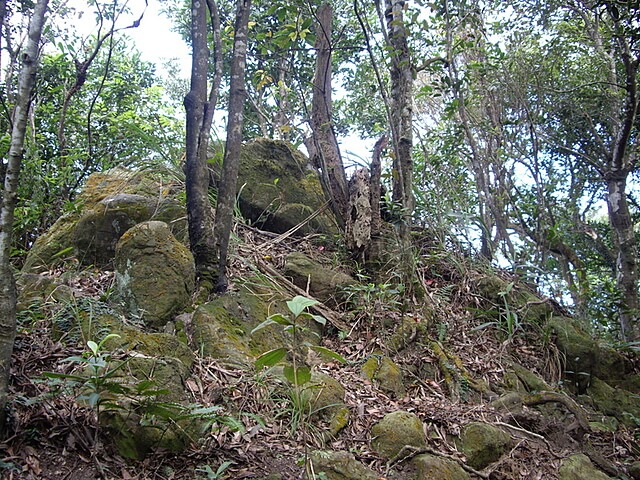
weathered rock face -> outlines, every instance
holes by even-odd
[[[374,355],[365,362],[362,367],[362,371],[365,377],[376,382],[383,391],[394,394],[397,397],[401,397],[407,392],[404,384],[402,371],[399,366],[388,357],[384,356]]]
[[[84,212],[76,224],[72,234],[77,257],[82,264],[106,265],[114,258],[116,245],[121,236],[130,228],[139,223],[152,219],[165,222],[172,227],[172,233],[181,239],[185,238],[186,230],[186,215],[183,207],[169,199],[156,199],[134,194],[120,193],[101,200],[96,206]]]
[[[341,451],[315,451],[309,456],[316,474],[323,474],[327,480],[377,480],[380,478],[378,474],[356,460],[352,453]]]
[[[424,454],[418,456],[413,459],[412,464],[417,468],[416,480],[469,480],[470,476],[458,463],[452,460],[428,454]]]
[[[303,289],[309,288],[309,293],[315,298],[323,302],[337,303],[336,298],[341,288],[351,284],[356,283],[354,279],[348,275],[339,271],[324,266],[300,252],[293,252],[287,256],[284,269],[283,274],[291,279],[294,284]]]
[[[492,425],[479,422],[474,422],[465,426],[461,433],[462,450],[467,458],[467,464],[478,470],[481,470],[499,459],[505,451],[511,440],[510,436],[502,430]]]
[[[23,272],[39,272],[47,270],[51,265],[66,258],[75,257],[84,265],[94,264],[101,266],[109,263],[113,260],[117,241],[129,228],[138,223],[152,219],[167,222],[173,234],[179,239],[186,242],[187,236],[186,210],[178,200],[178,192],[175,185],[153,174],[140,174],[119,168],[103,172],[95,173],[90,176],[79,198],[80,210],[64,215],[44,234],[38,238],[27,256],[23,268]]]
[[[425,437],[421,420],[415,414],[404,411],[396,411],[386,415],[383,419],[372,427],[371,432],[372,439],[371,443],[373,448],[384,457],[390,459],[395,457],[405,445],[420,448],[426,445]]]
[[[243,215],[259,228],[278,233],[283,233],[302,222],[321,207],[325,202],[318,175],[311,167],[308,159],[286,142],[263,139],[259,139],[242,147],[238,186],[240,195],[239,204]],[[338,233],[330,213],[322,213],[300,229],[300,233],[306,234],[314,232],[332,234]]]
[[[563,460],[559,470],[559,480],[607,480],[611,478],[596,468],[588,457],[583,454],[576,454],[568,457]]]
[[[155,221],[140,223],[127,231],[118,242],[115,261],[115,285],[117,293],[122,300],[128,313],[143,319],[147,325],[160,328],[175,315],[183,310],[189,303],[195,287],[195,267],[193,258],[189,250],[172,235],[166,223]]]
[[[240,288],[238,292],[231,293],[218,297],[196,309],[191,320],[193,348],[208,356],[236,366],[244,366],[252,364],[256,357],[269,350],[287,345],[290,339],[283,333],[282,325],[271,325],[252,333],[253,329],[274,313],[288,314],[284,299],[270,299],[266,301],[245,288]],[[317,323],[309,322],[306,326],[315,333],[303,334],[303,341],[317,343],[320,331]]]

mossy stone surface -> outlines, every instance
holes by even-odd
[[[72,235],[77,257],[81,264],[88,265],[107,265],[114,259],[117,242],[126,231],[138,223],[150,220],[164,221],[169,225],[172,232],[177,238],[184,240],[186,229],[186,210],[176,202],[170,199],[162,198],[152,198],[134,194],[119,193],[103,199],[92,208],[84,210],[75,227]]]
[[[417,470],[415,480],[469,480],[471,477],[458,463],[452,460],[428,454],[423,454],[416,457],[411,461]]]
[[[613,416],[621,422],[628,426],[632,427],[636,426],[634,418],[640,418],[640,398],[636,395],[623,389],[612,387],[595,376],[587,392],[596,408],[606,415]]]
[[[173,236],[165,222],[150,221],[138,224],[126,232],[121,238],[116,248],[115,271],[115,288],[129,314],[143,319],[146,324],[159,329],[175,315],[181,312],[189,304],[195,288],[195,265],[191,252]]]
[[[345,388],[334,378],[326,374],[315,371],[312,371],[311,380],[302,386],[302,398],[305,404],[309,405],[311,411],[314,416],[326,419],[331,423],[337,414],[340,418],[336,419],[336,428],[339,426],[346,413],[348,422],[348,410],[344,413],[344,408]]]
[[[380,389],[388,393],[391,393],[397,397],[402,397],[406,392],[402,371],[399,366],[388,357],[384,356],[374,355],[369,358],[362,366],[363,375],[368,379],[375,382],[379,385]]]
[[[593,374],[599,358],[600,350],[598,343],[594,340],[572,319],[564,317],[554,317],[547,323],[555,335],[555,342],[565,361],[564,370],[565,385],[575,393],[580,394],[584,393],[591,382]]]
[[[497,461],[502,455],[511,441],[511,437],[505,432],[499,428],[489,424],[480,422],[474,422],[466,425],[462,430],[461,437],[462,450],[467,459],[466,463],[475,469],[480,470]]]
[[[193,332],[193,348],[201,351],[204,355],[237,365],[247,365],[253,363],[254,359],[263,353],[276,348],[287,346],[290,341],[289,336],[284,334],[282,325],[270,325],[253,333],[251,331],[274,313],[288,315],[285,299],[269,296],[257,295],[242,286],[239,291],[220,296],[205,304],[198,307],[194,313],[191,321]],[[311,321],[307,325],[312,333],[302,334],[302,341],[317,343],[319,339],[320,327],[316,322]]]
[[[129,227],[138,222],[153,219],[167,222],[174,234],[181,240],[186,241],[187,224],[186,219],[186,210],[179,199],[180,189],[172,181],[152,172],[135,172],[120,167],[90,175],[77,201],[77,210],[61,216],[43,235],[39,236],[27,256],[22,272],[43,272],[60,262],[75,258],[84,264],[103,264],[112,261],[117,240]]]
[[[263,139],[258,139],[242,146],[238,184],[239,204],[243,216],[262,229],[278,233],[283,233],[303,222],[307,217],[322,207],[325,201],[318,174],[311,166],[308,159],[291,145],[282,141]],[[335,222],[327,210],[301,227],[299,234],[315,233],[321,233],[333,235],[338,233]]]
[[[426,442],[422,422],[418,416],[412,413],[404,411],[396,411],[385,415],[381,421],[374,425],[371,429],[371,443],[373,448],[382,456],[388,459],[394,458],[400,452],[404,446],[410,446],[420,448],[425,446]]]
[[[323,302],[336,303],[341,289],[348,285],[356,283],[354,279],[348,275],[332,268],[327,267],[312,259],[300,252],[293,252],[286,257],[283,274],[299,287],[306,290],[308,285],[310,294],[315,298]]]
[[[596,468],[587,456],[583,454],[575,454],[564,459],[561,464],[559,471],[559,480],[608,480],[612,478]]]
[[[73,212],[64,215],[57,220],[46,232],[38,237],[29,251],[21,271],[25,272],[40,273],[50,269],[53,265],[66,259],[74,256],[72,233],[81,214]]]
[[[324,478],[328,480],[379,480],[380,476],[376,473],[355,459],[354,454],[344,451],[315,451],[309,456],[316,474],[324,474]]]

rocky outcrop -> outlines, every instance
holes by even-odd
[[[54,264],[69,258],[74,258],[84,265],[105,266],[114,259],[116,245],[120,237],[130,228],[140,222],[151,220],[157,220],[166,222],[175,236],[182,241],[187,241],[187,228],[186,211],[179,199],[179,193],[174,184],[158,175],[147,173],[143,174],[119,168],[102,172],[91,174],[79,198],[79,209],[63,216],[44,234],[37,239],[27,256],[23,268],[23,272],[39,272],[47,270]]]
[[[175,315],[181,312],[189,303],[195,287],[195,266],[191,252],[181,243],[176,240],[166,223],[157,221],[149,221],[137,225],[126,232],[119,241],[116,249],[115,268],[115,289],[129,315],[142,319],[148,325],[158,328],[162,327]]]
[[[363,375],[368,379],[377,383],[380,389],[397,397],[401,397],[407,392],[404,384],[402,371],[399,366],[388,357],[380,355],[373,355],[363,364],[362,369]]]
[[[308,221],[307,218],[322,208],[325,201],[318,174],[310,165],[309,160],[301,153],[286,142],[264,139],[259,139],[242,146],[238,185],[239,203],[242,214],[253,224],[262,229],[278,233],[283,233],[305,221],[298,233],[313,233],[337,234],[338,231],[328,209]]]

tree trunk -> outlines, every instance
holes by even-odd
[[[217,291],[225,291],[228,285],[226,270],[230,233],[231,233],[242,142],[243,118],[243,111],[246,94],[245,87],[246,56],[247,50],[248,23],[251,4],[251,0],[238,0],[236,14],[233,55],[232,57],[226,145],[217,200],[214,236],[215,247],[219,255],[219,262],[215,287]]]
[[[215,275],[217,257],[212,236],[213,222],[208,195],[209,178],[207,164],[207,152],[209,131],[204,129],[207,88],[208,61],[209,51],[207,43],[207,5],[203,1],[193,0],[191,12],[192,69],[190,90],[184,100],[186,112],[186,190],[190,245],[195,261],[198,282],[202,284],[206,282],[210,290],[212,286],[212,280]]]
[[[16,331],[16,299],[17,295],[14,276],[10,260],[14,214],[17,198],[19,174],[23,157],[23,148],[29,109],[36,76],[39,48],[49,0],[38,0],[30,21],[28,37],[25,49],[21,56],[23,63],[18,88],[18,95],[14,113],[12,134],[4,185],[2,204],[0,211],[0,432],[4,431],[5,423],[5,409],[7,401],[11,358]]]
[[[607,179],[607,203],[610,222],[612,230],[614,247],[617,253],[616,268],[616,283],[621,296],[620,317],[620,324],[623,341],[640,341],[640,325],[638,321],[639,306],[638,295],[637,248],[635,234],[626,196],[626,174],[624,177]]]
[[[408,33],[403,18],[404,0],[387,0],[386,18],[391,61],[390,71],[391,87],[390,119],[393,149],[393,164],[392,199],[401,216],[397,225],[400,247],[400,267],[405,285],[409,288],[414,282],[415,273],[411,237],[411,224],[415,201],[413,193],[413,161],[412,157],[413,141],[413,68],[408,43]]]
[[[322,184],[325,194],[330,201],[332,209],[338,223],[341,227],[345,226],[348,203],[348,189],[346,176],[332,122],[332,92],[331,88],[332,72],[332,47],[331,43],[333,10],[330,4],[326,3],[319,7],[316,13],[317,24],[315,46],[317,57],[314,77],[311,120],[311,128],[313,132],[312,147],[310,152],[312,164],[319,168],[322,178]]]

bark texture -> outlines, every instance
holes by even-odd
[[[215,248],[219,256],[219,262],[215,287],[217,291],[225,291],[227,287],[226,268],[230,235],[232,227],[238,174],[240,161],[240,152],[242,144],[243,116],[244,101],[246,97],[245,82],[248,24],[251,5],[251,0],[238,0],[236,14],[233,54],[232,58],[226,146],[225,151],[217,200],[214,236]]]
[[[330,4],[325,3],[318,8],[316,15],[317,22],[315,47],[317,55],[313,86],[312,110],[311,115],[311,126],[313,133],[312,141],[307,143],[313,165],[320,170],[323,188],[328,199],[330,199],[332,210],[340,226],[344,228],[346,219],[348,206],[348,185],[338,144],[333,127],[332,118],[332,93],[331,88],[332,66],[332,47],[331,43],[333,10]]]
[[[15,279],[10,261],[11,244],[19,176],[23,155],[23,148],[29,110],[36,74],[40,41],[45,21],[45,17],[48,6],[48,0],[39,0],[31,17],[27,42],[21,57],[22,61],[17,100],[13,118],[13,127],[6,171],[4,179],[4,187],[0,212],[0,432],[5,430],[5,409],[7,401],[11,358],[16,331],[16,290]]]
[[[385,11],[390,60],[390,74],[391,84],[390,121],[393,150],[393,164],[392,199],[398,214],[396,225],[399,239],[401,270],[404,282],[409,288],[414,282],[414,266],[411,237],[411,225],[415,202],[413,191],[413,160],[412,156],[413,142],[413,67],[408,42],[408,33],[403,17],[405,1],[401,0],[387,0]]]
[[[217,258],[212,237],[213,221],[208,195],[209,178],[207,164],[207,153],[209,130],[205,127],[205,111],[207,96],[207,80],[209,51],[207,41],[207,5],[204,0],[192,0],[191,9],[191,17],[192,65],[190,90],[184,100],[186,112],[186,189],[190,245],[196,264],[196,274],[199,281],[210,280],[215,276]]]

